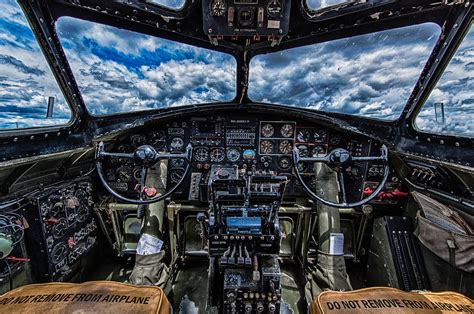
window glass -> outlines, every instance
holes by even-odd
[[[86,105],[92,114],[100,115],[203,103],[227,102],[235,99],[236,89],[236,62],[233,56],[209,50],[113,27],[68,17],[63,17],[57,21],[57,31]]]
[[[303,108],[357,115],[386,120],[392,120],[399,117],[440,34],[439,26],[432,23],[418,25],[372,33],[303,47],[299,47],[278,52],[254,57],[250,62],[249,97],[254,101],[294,106]]]
[[[65,124],[71,119],[71,112],[58,86],[56,81],[20,7],[15,0],[1,0],[0,5],[0,129],[12,129]],[[48,103],[50,110],[48,115]]]
[[[471,24],[471,28],[456,52],[419,113],[415,121],[416,127],[423,131],[433,133],[439,133],[472,137],[474,136],[474,31]]]
[[[177,10],[180,9],[184,6],[186,0],[145,0],[145,2],[146,2],[159,5],[170,8],[171,9]]]
[[[351,1],[343,0],[307,0],[307,5],[309,9],[315,10],[324,9],[324,8],[336,5],[343,3],[349,2]]]

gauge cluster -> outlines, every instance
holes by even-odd
[[[294,148],[298,149],[301,156],[325,156],[332,148],[341,147],[349,150],[356,155],[369,155],[371,142],[354,136],[348,137],[330,128],[299,121],[278,119],[269,119],[269,116],[222,116],[216,115],[185,118],[146,128],[147,130],[129,134],[117,140],[114,146],[121,152],[132,152],[138,147],[145,144],[153,146],[156,150],[174,153],[182,153],[190,142],[193,147],[193,157],[191,163],[191,173],[181,188],[173,196],[192,201],[206,201],[206,187],[212,165],[235,166],[243,171],[269,172],[285,175],[292,178],[292,183],[287,188],[287,194],[304,195],[293,175],[292,152]],[[140,169],[127,160],[114,160],[105,167],[107,178],[112,188],[123,193],[136,193],[135,188],[140,178]],[[182,159],[170,159],[167,165],[167,183],[168,189],[179,182],[185,172],[186,161]],[[309,184],[314,185],[314,180],[311,176],[315,172],[312,164],[299,163],[299,170],[308,177]]]

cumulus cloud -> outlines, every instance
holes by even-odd
[[[310,46],[296,48],[281,52],[255,57],[251,62],[249,97],[255,101],[264,101],[314,109],[352,114],[384,119],[394,119],[399,116],[439,35],[439,27],[433,24],[425,24],[354,37]],[[274,77],[279,77],[275,83]]]
[[[236,63],[234,57],[216,52],[111,27],[66,17],[58,20],[57,29],[67,57],[82,93],[85,102],[91,113],[99,115],[184,105],[231,101],[236,95]]]
[[[472,137],[474,136],[474,61],[474,31],[471,26],[471,30],[465,38],[432,92],[416,119],[415,123],[420,130],[433,133],[451,134]],[[442,109],[444,109],[444,122],[442,115]]]
[[[0,2],[0,129],[22,128],[36,126],[42,126],[68,123],[70,119],[70,110],[64,99],[28,24],[16,1],[9,0]],[[49,96],[55,97],[55,104],[53,118],[46,118],[47,105]]]

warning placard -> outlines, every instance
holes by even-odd
[[[425,292],[427,293],[407,292],[392,288],[382,287],[374,287],[354,291],[344,292],[328,291],[321,293],[312,305],[312,309],[313,313],[350,313],[354,314],[361,313],[420,313],[424,314],[457,313],[474,313],[474,305],[472,300],[460,294],[452,292],[434,293]]]
[[[79,284],[60,283],[37,284],[20,287],[1,296],[0,297],[0,313],[105,313],[112,313],[116,314],[121,313],[169,313],[170,309],[168,301],[162,290],[158,287],[138,286],[129,285],[116,282],[104,281],[98,281]]]

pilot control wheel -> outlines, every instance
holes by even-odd
[[[301,157],[297,148],[293,148],[293,167],[299,181],[306,192],[310,197],[326,205],[338,208],[349,208],[363,205],[374,199],[382,190],[387,180],[389,174],[388,157],[388,148],[384,145],[381,146],[381,156],[353,157],[350,152],[342,148],[335,148],[325,156],[319,157]],[[384,167],[383,178],[375,190],[368,196],[357,202],[348,203],[344,180],[344,172],[348,167],[352,166],[354,162],[382,162]],[[303,178],[300,172],[298,165],[301,162],[318,162],[326,164],[326,165],[337,173],[340,199],[339,203],[327,200],[319,196],[308,187]]]
[[[100,142],[97,147],[96,156],[96,166],[100,181],[109,193],[118,199],[131,204],[144,205],[161,201],[169,196],[183,183],[191,168],[192,152],[192,148],[191,144],[188,145],[185,152],[180,154],[158,153],[152,146],[146,145],[139,146],[133,153],[121,153],[105,152],[104,147],[104,143]],[[104,176],[102,162],[105,158],[130,159],[138,166],[141,167],[139,184],[137,188],[139,194],[138,199],[134,199],[126,197],[112,189]],[[149,188],[145,185],[148,169],[154,165],[160,160],[167,159],[177,159],[175,158],[184,159],[187,161],[187,165],[182,177],[180,179],[174,186],[165,193],[150,197],[146,193]]]

